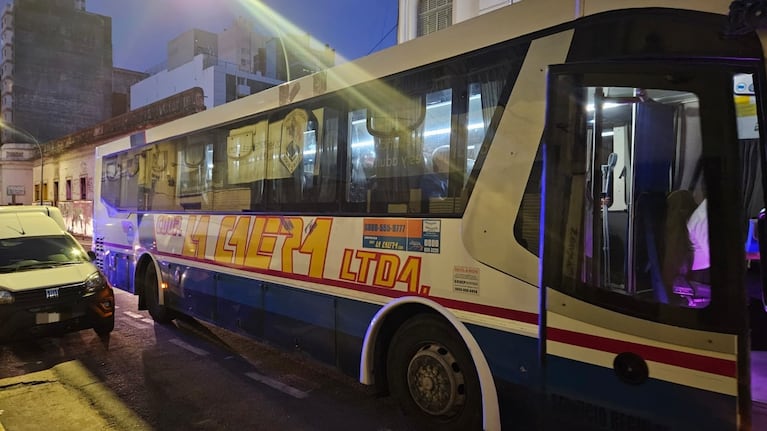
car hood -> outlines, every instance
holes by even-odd
[[[57,267],[49,268],[33,269],[12,273],[0,274],[0,288],[14,292],[18,292],[55,286],[62,286],[81,283],[85,282],[90,275],[97,272],[97,268],[90,262],[81,262]]]

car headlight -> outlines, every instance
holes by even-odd
[[[0,305],[6,304],[10,304],[14,303],[15,299],[12,293],[8,291],[4,290],[0,290]]]
[[[96,292],[106,287],[107,287],[107,282],[100,272],[97,272],[89,276],[85,283],[85,289],[84,293],[88,294]]]

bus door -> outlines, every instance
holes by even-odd
[[[545,373],[545,424],[547,429],[630,430],[726,430],[749,424],[751,406],[745,287],[745,234],[748,224],[743,214],[743,190],[733,83],[737,77],[752,73],[751,64],[617,64],[554,66],[550,69],[544,167],[541,282],[541,357]]]

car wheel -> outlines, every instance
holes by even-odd
[[[95,324],[93,328],[96,333],[99,337],[105,337],[109,335],[114,329],[114,325],[115,323],[114,318],[114,314],[113,314],[107,318],[101,319]]]

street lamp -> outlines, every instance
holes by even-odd
[[[43,156],[42,147],[39,141],[30,133],[22,128],[10,124],[0,119],[0,128],[6,129],[13,133],[26,139],[37,145],[38,149],[40,153],[41,162],[40,185],[40,205],[43,206],[43,171],[44,161]]]

